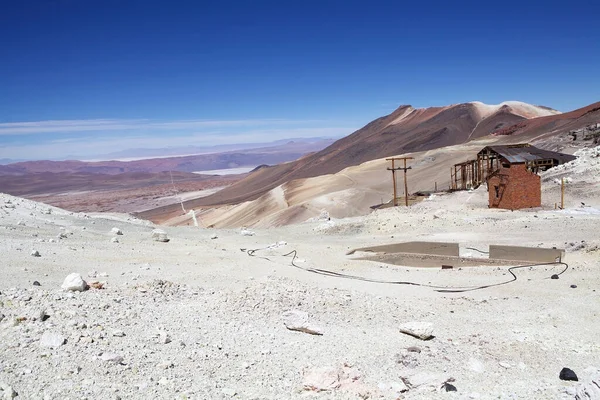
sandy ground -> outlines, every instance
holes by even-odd
[[[205,227],[230,228],[245,226],[265,228],[302,222],[319,216],[324,209],[334,218],[344,218],[368,215],[376,205],[391,201],[393,195],[391,174],[387,169],[391,163],[383,158],[344,169],[338,173],[311,178],[295,180],[279,186],[257,199],[239,204],[198,210]],[[547,209],[554,208],[555,203],[560,204],[560,179],[564,177],[567,181],[565,197],[567,204],[579,204],[583,201],[587,205],[600,208],[600,147],[580,151],[580,158],[565,166],[549,170],[541,176],[544,181],[542,197],[542,206]],[[475,158],[477,153],[485,146],[494,143],[498,139],[484,138],[461,145],[451,146],[423,152],[405,154],[415,158],[409,161],[408,181],[409,193],[449,189],[450,168],[456,163]],[[166,225],[192,225],[190,216],[178,215],[166,220],[159,221]],[[404,196],[403,173],[397,173],[398,196]],[[568,148],[564,152],[571,153],[578,149]],[[519,141],[509,137],[504,140]]]
[[[594,377],[600,365],[599,314],[600,209],[570,201],[566,210],[542,209],[511,212],[486,208],[487,193],[484,189],[437,196],[408,208],[398,207],[346,219],[329,218],[326,213],[310,221],[285,227],[247,231],[190,227],[164,227],[171,240],[166,243],[151,240],[152,224],[121,214],[77,214],[7,195],[0,195],[0,251],[2,255],[0,293],[0,394],[15,391],[23,399],[142,399],[157,398],[198,399],[376,398],[391,399],[573,399],[579,387]],[[516,270],[517,282],[463,293],[443,293],[424,286],[383,284],[319,275],[292,266],[289,251],[297,251],[296,265],[373,278],[450,287],[469,287],[509,281],[508,266],[476,267],[449,270],[409,268],[353,259],[345,253],[352,248],[411,240],[458,241],[464,256],[478,256],[491,243],[566,248],[569,268],[558,280],[548,278],[562,270],[561,264]],[[292,309],[308,313],[309,323],[320,327],[321,336],[286,329],[284,313]],[[65,277],[75,271],[88,281],[104,281],[104,289],[69,293],[60,288]],[[432,323],[434,338],[426,342],[399,332],[400,325],[411,321]],[[568,382],[558,379],[563,366],[575,370],[581,382]],[[443,390],[444,381],[456,386],[457,392]],[[120,228],[122,235],[111,234],[112,227]],[[52,348],[52,333],[60,339]],[[247,249],[260,249],[251,257]]]

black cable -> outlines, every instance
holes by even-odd
[[[292,250],[291,252],[281,255],[285,257],[293,255],[291,265],[302,270],[326,276],[364,281],[374,283],[417,286],[431,288],[440,293],[456,293],[472,291],[503,285],[516,281],[517,277],[513,271],[521,268],[542,266],[563,265],[564,269],[556,275],[560,275],[567,271],[569,267],[566,263],[559,261],[547,263],[532,264],[515,266],[508,268],[508,272],[512,275],[512,279],[504,282],[474,287],[452,287],[432,285],[407,281],[390,281],[375,279],[352,275],[345,274],[327,270],[300,266],[294,263],[297,257],[297,250]],[[246,250],[249,256],[255,256],[256,252],[263,249]],[[268,257],[259,257],[271,261]]]
[[[466,249],[474,250],[480,253],[485,254],[489,254],[489,252],[483,251],[476,248],[470,247],[466,247]]]

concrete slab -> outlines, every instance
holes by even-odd
[[[565,252],[563,249],[544,248],[536,248],[516,246],[490,245],[489,248],[489,259],[498,259],[536,263],[549,263],[559,261],[564,258]]]
[[[358,251],[365,252],[384,253],[389,254],[398,253],[421,254],[443,256],[459,257],[459,247],[458,243],[430,242],[414,241],[416,242],[407,242],[368,247],[354,249],[347,253],[349,255],[353,254]]]

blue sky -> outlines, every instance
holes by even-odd
[[[0,158],[58,158],[73,154],[86,156],[134,147],[156,147],[268,141],[288,137],[343,136],[404,104],[423,107],[477,100],[493,104],[508,100],[518,100],[568,111],[600,100],[600,30],[598,26],[599,5],[592,1],[553,2],[503,1],[386,2],[378,1],[190,1],[2,0],[0,19],[0,149]]]

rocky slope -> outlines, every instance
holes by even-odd
[[[411,208],[381,209],[368,216],[343,220],[323,218],[299,225],[269,230],[208,230],[191,227],[165,227],[170,242],[152,241],[153,224],[118,214],[77,214],[6,195],[0,195],[0,274],[0,396],[30,399],[139,399],[158,398],[263,399],[302,398],[329,399],[575,399],[594,392],[598,379],[600,352],[597,339],[599,294],[597,228],[600,216],[587,208],[569,206],[567,210],[519,211],[487,210],[484,190],[435,197]],[[547,279],[563,270],[562,264],[516,270],[517,281],[485,289],[456,293],[442,293],[425,286],[380,284],[311,273],[292,266],[291,250],[297,250],[295,265],[384,280],[458,288],[506,282],[511,279],[507,266],[442,270],[438,268],[409,268],[359,260],[346,256],[347,248],[418,239],[459,242],[464,256],[492,243],[566,247],[569,269],[557,279]],[[92,288],[82,292],[62,289],[63,280],[71,273],[80,274]],[[435,337],[425,341],[400,332],[416,321]],[[560,380],[559,373],[566,366],[577,374],[579,382]],[[289,320],[290,312],[300,317],[300,327]],[[303,333],[303,326],[319,334]],[[258,249],[252,258],[246,249]]]

